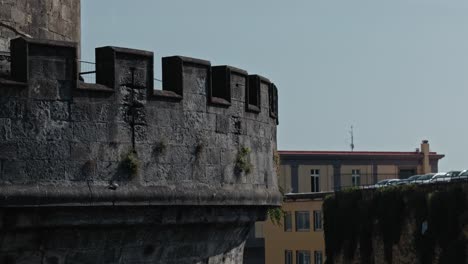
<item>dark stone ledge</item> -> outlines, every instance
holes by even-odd
[[[168,225],[195,224],[250,223],[257,220],[265,220],[266,217],[265,212],[269,207],[263,206],[241,206],[234,208],[226,206],[201,206],[197,207],[191,206],[105,206],[87,207],[83,206],[67,207],[54,207],[30,207],[0,208],[0,216],[6,217],[9,221],[0,224],[0,228],[7,230],[30,228],[64,226],[101,226],[124,225],[128,226],[147,225]],[[23,221],[16,221],[16,219],[23,219]]]
[[[11,80],[0,78],[0,86],[10,87],[19,88],[24,88],[28,86],[29,85],[25,82],[19,82]]]
[[[180,95],[172,91],[164,90],[154,90],[153,93],[150,98],[152,99],[167,100],[178,101],[182,100],[183,97]]]
[[[176,57],[180,59],[185,63],[193,64],[198,65],[207,66],[211,66],[211,62],[206,60],[194,58],[182,56],[173,56],[171,57]]]
[[[140,206],[159,205],[185,205],[208,206],[216,205],[223,206],[279,206],[282,199],[281,195],[278,191],[260,187],[253,189],[242,189],[242,187],[226,186],[221,188],[197,186],[172,188],[168,186],[143,186],[130,184],[118,187],[114,190],[104,185],[87,185],[85,182],[80,184],[64,186],[56,185],[4,185],[0,187],[0,207],[37,206],[67,206],[130,205]]]
[[[92,91],[103,92],[107,92],[111,93],[115,92],[115,90],[104,85],[99,84],[95,84],[79,82],[77,86],[77,90]]]

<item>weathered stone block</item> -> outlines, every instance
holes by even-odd
[[[129,176],[128,172],[124,171],[122,167],[121,162],[113,162],[101,161],[97,163],[96,180],[101,181],[116,181],[128,179],[130,175]]]
[[[27,174],[28,179],[35,181],[50,182],[57,182],[63,181],[71,180],[66,177],[67,176],[66,171],[70,166],[70,164],[64,161],[52,160],[29,160],[25,166],[26,176]]]
[[[14,161],[4,160],[2,161],[3,165],[2,177],[1,181],[3,182],[7,182],[15,184],[22,183],[31,182],[34,178],[28,176],[27,173],[26,166],[26,162],[22,161]]]
[[[130,125],[126,123],[120,122],[116,122],[108,124],[108,136],[109,142],[124,143],[131,143],[132,137],[132,130]]]
[[[195,94],[188,94],[188,92],[185,98],[182,102],[183,102],[183,106],[186,111],[190,111],[205,112],[206,110],[207,98],[205,95]]]
[[[30,96],[36,99],[56,100],[60,98],[60,94],[59,92],[60,86],[58,81],[56,80],[36,80],[31,84],[30,89]]]
[[[70,105],[71,113],[71,120],[74,121],[90,121],[94,120],[94,114],[92,106],[88,103],[74,103]]]
[[[184,78],[183,76],[184,93],[190,94],[194,94],[203,95],[205,98],[206,103],[207,88],[210,83],[208,80],[209,76],[208,68],[203,65],[195,66],[196,65],[191,65],[185,64],[183,72]]]
[[[232,100],[240,101],[245,102],[245,93],[247,78],[243,76],[237,74],[233,74],[231,77]]]
[[[144,171],[143,176],[146,184],[153,185],[166,185],[169,178],[170,170],[171,170],[171,166],[170,164],[156,163],[152,163],[148,164],[144,164]]]
[[[115,143],[100,143],[98,147],[98,159],[102,161],[117,161],[121,160],[124,155],[128,153],[132,150],[132,148],[131,144]],[[96,145],[98,144],[94,144],[92,145]]]
[[[169,157],[168,161],[172,164],[187,164],[192,161],[195,160],[194,154],[187,146],[181,145],[170,145],[167,150],[167,154]]]
[[[220,115],[216,115],[216,132],[219,133],[227,134],[228,133],[231,131],[231,126],[230,128],[231,122],[231,118],[226,116]]]
[[[73,140],[84,142],[103,142],[107,140],[108,131],[106,123],[99,123],[81,122],[73,123]]]
[[[71,140],[72,138],[72,127],[70,123],[66,121],[54,121],[52,120],[48,121],[46,120],[36,125],[36,127],[38,130],[37,137],[38,139],[53,140]]]
[[[65,172],[66,176],[65,177],[71,181],[88,181],[93,180],[96,178],[97,166],[97,162],[94,160],[86,160],[88,161],[84,161],[72,162],[70,167],[67,168]]]
[[[206,166],[205,169],[205,174],[206,180],[207,182],[216,183],[220,183],[223,181],[222,176],[221,168],[218,166]]]
[[[94,143],[73,142],[71,143],[70,144],[70,153],[71,151],[70,157],[72,160],[76,160],[80,161],[85,160],[93,160],[97,159],[98,155],[98,151],[99,145]]]
[[[176,183],[184,181],[191,181],[193,173],[190,169],[189,165],[187,164],[182,164],[178,165],[172,165],[171,169],[168,176],[168,181],[170,181],[174,183]]]
[[[43,160],[50,159],[59,160],[66,159],[70,158],[70,147],[68,142],[58,141],[44,141],[40,142],[28,141],[18,143],[18,156],[25,160],[31,159],[38,160]]]
[[[11,139],[12,137],[11,120],[7,118],[0,118],[0,140],[5,141],[7,141]]]
[[[16,159],[18,155],[18,151],[17,144],[15,143],[4,143],[0,142],[0,159]]]
[[[22,118],[24,115],[26,110],[25,109],[25,101],[17,98],[9,97],[0,97],[0,118],[8,118],[15,119]]]
[[[57,101],[51,103],[51,110],[50,108],[51,114],[51,118],[54,120],[58,120],[65,121],[69,120],[69,106],[68,102]]]
[[[247,124],[245,119],[233,116],[232,118],[231,116],[231,122],[230,129],[231,129],[230,133],[238,135],[246,135],[247,133]]]

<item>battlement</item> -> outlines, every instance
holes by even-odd
[[[277,187],[274,154],[276,147],[276,127],[278,120],[278,99],[276,86],[266,78],[258,75],[249,75],[246,71],[229,66],[212,66],[209,61],[179,56],[166,57],[162,59],[163,90],[155,90],[153,85],[154,67],[154,56],[152,52],[107,46],[96,49],[96,83],[84,83],[78,79],[77,44],[69,42],[18,38],[11,41],[11,78],[0,80],[0,169],[0,185],[9,185],[54,184],[56,190],[65,186],[61,192],[71,191],[67,186],[78,186],[68,197],[72,200],[86,200],[88,190],[95,186],[104,202],[110,199],[123,202],[137,197],[139,202],[172,203],[170,197],[184,197],[180,203],[226,203],[226,199],[232,204],[278,204],[280,200]],[[58,200],[64,201],[63,197],[42,197],[53,194],[35,186],[29,193],[39,201]],[[12,189],[1,188],[6,194],[3,202],[13,202]],[[110,184],[118,184],[118,191],[102,188]],[[23,193],[18,193],[17,202],[26,200]]]
[[[18,38],[11,41],[11,78],[10,82],[3,81],[4,87],[7,83],[32,87],[34,83],[47,81],[59,81],[61,86],[51,91],[49,87],[40,87],[27,95],[34,99],[69,100],[80,91],[89,91],[88,96],[92,97],[101,92],[116,93],[119,86],[127,86],[137,90],[146,90],[145,100],[149,102],[154,100],[165,101],[177,101],[190,100],[194,97],[206,96],[206,104],[212,107],[228,108],[239,103],[245,103],[245,111],[258,114],[263,111],[267,111],[272,119],[277,120],[278,104],[277,87],[266,78],[258,75],[249,75],[247,71],[230,66],[211,66],[210,61],[180,56],[162,57],[162,66],[163,86],[162,90],[155,90],[153,85],[154,67],[154,56],[152,52],[111,46],[96,48],[96,84],[91,84],[80,82],[78,76],[77,44],[70,42]],[[199,99],[197,103],[203,103]]]

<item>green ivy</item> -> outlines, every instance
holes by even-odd
[[[286,214],[280,207],[275,207],[277,208],[272,208],[268,209],[267,214],[268,218],[274,225],[278,226],[282,226],[282,221],[284,218]]]
[[[325,239],[327,263],[334,263],[335,257],[342,254],[347,262],[353,261],[358,243],[361,263],[368,264],[374,263],[372,239],[378,236],[382,238],[384,245],[384,255],[387,263],[394,263],[392,252],[393,246],[399,242],[402,230],[406,219],[410,217],[414,219],[413,245],[416,252],[419,264],[432,263],[436,246],[441,250],[439,263],[465,263],[466,257],[465,246],[467,242],[463,230],[468,223],[468,214],[466,206],[467,193],[460,187],[456,186],[448,187],[443,190],[433,190],[429,187],[419,186],[395,186],[371,190],[364,190],[350,189],[326,197],[323,204]],[[427,223],[427,229],[423,234],[422,225]]]

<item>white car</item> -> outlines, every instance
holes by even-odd
[[[391,185],[395,185],[396,182],[401,181],[398,179],[387,179],[383,180],[379,182],[377,182],[374,186],[375,188],[379,188]]]
[[[424,184],[432,183],[431,182],[432,178],[437,174],[435,173],[430,173],[423,175],[417,179],[415,183]]]
[[[445,172],[439,172],[434,175],[430,181],[431,183],[436,182],[449,182],[451,181],[451,177]]]
[[[456,176],[452,176],[451,179],[451,181],[468,181],[468,170],[463,170],[461,173]]]

